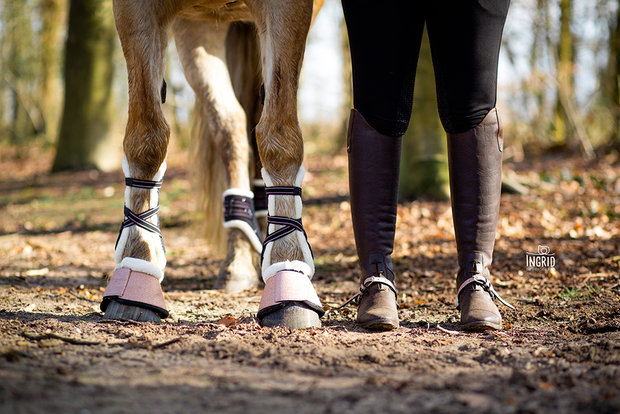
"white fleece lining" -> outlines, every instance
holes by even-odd
[[[223,226],[226,228],[236,228],[242,231],[246,236],[249,240],[253,247],[259,254],[262,250],[262,243],[255,233],[253,228],[246,222],[241,220],[231,220],[227,221],[224,221]]]
[[[116,267],[123,267],[153,275],[159,280],[163,280],[164,271],[166,264],[166,258],[161,239],[159,234],[152,233],[137,226],[122,229],[119,241],[115,249],[114,260],[120,264]],[[129,237],[130,231],[138,231],[141,237],[147,243],[153,263],[140,259],[123,257],[124,250]],[[159,205],[159,189],[153,187],[150,191],[149,209]],[[167,166],[165,160],[157,172],[152,179],[154,181],[159,181],[163,179]],[[131,177],[130,168],[126,157],[123,157],[122,163],[122,167],[125,177]],[[125,191],[125,206],[131,198],[131,187],[126,186]],[[148,219],[149,222],[159,227],[159,215],[155,215]],[[126,262],[128,265],[120,265]],[[143,264],[147,262],[150,266]]]
[[[142,259],[138,259],[129,257],[125,257],[115,268],[115,270],[122,268],[125,268],[151,275],[157,279],[161,283],[164,277],[164,274],[162,270],[154,264],[148,261]]]
[[[236,195],[250,198],[254,199],[254,195],[252,191],[239,188],[229,188],[223,192],[223,198],[224,198],[229,195]]]
[[[307,276],[310,280],[312,277],[312,270],[307,263],[297,260],[291,261],[287,261],[282,262],[278,262],[271,265],[262,272],[262,277],[265,282],[270,278],[274,276],[279,272],[283,270],[288,270],[300,272]]]
[[[296,262],[305,264],[303,271],[311,280],[315,271],[313,258],[307,241],[304,235],[301,231],[294,231],[298,239],[298,245],[302,251],[304,261],[286,261],[281,263],[288,264],[292,264]],[[269,271],[271,267],[277,265],[278,263],[271,264],[271,254],[274,243],[270,243],[265,246],[262,267],[262,276],[264,281],[278,272]],[[302,201],[300,196],[294,196],[295,210],[293,218],[300,219],[302,215]],[[293,185],[300,188],[305,174],[305,168],[301,165],[296,177]],[[270,215],[275,215],[275,201],[274,196],[268,196],[268,211]],[[267,187],[275,186],[273,181],[264,168],[261,171],[263,178]],[[275,231],[275,225],[270,223],[268,233]],[[278,270],[290,270],[285,267]],[[293,271],[298,269],[289,269]]]

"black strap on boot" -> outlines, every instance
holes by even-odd
[[[224,223],[226,227],[234,227],[240,229],[246,236],[257,251],[260,252],[262,244],[262,238],[260,228],[257,219],[255,215],[254,202],[252,198],[245,195],[235,194],[227,194],[224,198]]]
[[[254,199],[255,213],[256,217],[265,217],[269,214],[267,213],[268,207],[268,202],[265,183],[262,179],[254,179],[252,187],[252,191],[254,194]]]
[[[268,233],[263,242],[263,248],[261,254],[261,262],[262,264],[265,248],[265,246],[269,243],[284,237],[296,231],[301,231],[307,241],[307,235],[303,226],[301,218],[295,219],[289,217],[268,215],[268,230],[270,224],[282,226],[280,228],[271,233]],[[301,197],[302,193],[301,187],[293,186],[272,186],[270,187],[265,187],[265,193],[267,197],[276,195],[283,196],[296,196]],[[308,242],[308,247],[313,258],[314,256],[310,244]]]
[[[137,226],[149,232],[158,234],[165,252],[165,248],[163,242],[163,236],[160,229],[155,225],[151,223],[147,220],[159,213],[159,206],[152,208],[140,213],[135,213],[125,205],[124,208],[124,219],[121,225],[115,245],[115,249],[117,247],[124,229],[134,226]],[[129,187],[144,189],[146,190],[155,189],[159,190],[162,186],[163,180],[154,181],[127,177],[126,176],[125,181],[126,186]]]

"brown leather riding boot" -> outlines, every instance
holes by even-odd
[[[397,209],[397,196],[400,156],[402,137],[385,136],[372,128],[358,111],[353,109],[350,116],[347,146],[349,157],[349,183],[352,219],[357,251],[362,272],[357,321],[361,327],[374,330],[388,330],[399,327],[392,263],[390,255],[393,250]]]
[[[459,270],[457,276],[457,303],[461,313],[462,328],[468,330],[502,329],[501,314],[492,299],[496,297],[503,303],[512,308],[494,290],[489,280],[490,276],[488,267],[491,263],[499,213],[501,186],[501,171],[503,144],[502,130],[499,121],[497,110],[493,109],[477,127],[462,133],[448,133],[448,149],[452,210],[458,254]]]

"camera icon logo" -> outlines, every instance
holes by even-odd
[[[541,245],[539,245],[538,248],[538,253],[541,254],[548,254],[550,253],[550,249],[549,246]]]

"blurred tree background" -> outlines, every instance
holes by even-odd
[[[54,170],[91,168],[108,169],[119,164],[108,159],[99,160],[95,153],[106,146],[117,151],[119,160],[127,103],[125,66],[111,21],[111,0],[0,0],[0,149],[36,147],[60,150],[54,165]],[[504,37],[500,68],[499,106],[503,115],[507,146],[505,156],[519,161],[528,152],[559,151],[591,158],[601,154],[620,150],[620,0],[512,0]],[[309,151],[342,151],[350,101],[350,73],[339,0],[328,0],[310,34],[300,93],[300,107]],[[428,56],[422,48],[412,127],[408,134],[403,165],[401,195],[411,197],[420,195],[445,196],[445,138],[437,123],[430,68],[427,64]],[[171,45],[167,79],[171,98],[165,111],[174,131],[189,130],[192,100]],[[316,76],[331,76],[339,81],[329,86]],[[332,52],[315,48],[319,44],[330,44]]]

